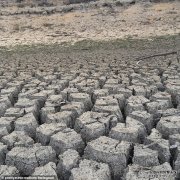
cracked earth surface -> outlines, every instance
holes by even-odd
[[[117,50],[117,54],[108,52],[96,54],[81,51],[81,55],[66,53],[66,59],[62,53],[50,56],[48,62],[43,53],[36,54],[14,55],[1,57],[0,82],[1,91],[0,98],[0,176],[29,176],[52,176],[56,179],[62,179],[78,180],[82,179],[95,180],[117,180],[122,179],[126,180],[147,179],[147,173],[171,172],[169,179],[179,178],[180,174],[173,174],[172,172],[178,172],[180,168],[180,68],[179,62],[180,58],[179,50],[171,53],[139,60],[131,55],[132,51],[122,54],[121,50]],[[158,179],[164,179],[162,174]],[[142,55],[141,51],[136,56]]]

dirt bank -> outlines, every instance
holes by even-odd
[[[138,3],[134,5],[124,7],[120,6],[109,6],[107,5],[95,8],[83,8],[80,10],[75,10],[64,13],[57,13],[49,15],[23,15],[1,16],[0,19],[0,46],[7,46],[39,44],[49,44],[69,42],[72,43],[86,39],[89,40],[111,40],[115,39],[132,37],[133,38],[148,38],[155,36],[174,35],[180,33],[180,17],[178,13],[180,10],[180,2],[160,3],[149,3]]]

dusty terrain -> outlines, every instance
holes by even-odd
[[[1,17],[0,66],[0,179],[12,179],[17,176],[21,179],[76,180],[144,180],[150,179],[163,180],[180,180],[180,47],[178,2],[172,3],[162,3],[154,4],[146,3],[123,7],[105,5],[95,8],[89,8],[85,10],[74,10],[65,13],[39,14],[22,15],[18,9],[4,9]]]
[[[135,5],[125,6],[109,5],[108,3],[99,5],[95,8],[87,8],[82,4],[80,9],[62,13],[55,13],[48,15],[36,14],[2,15],[0,18],[0,38],[1,36],[0,46],[7,46],[21,44],[47,44],[67,42],[73,43],[79,41],[86,39],[95,40],[107,40],[121,38],[126,38],[130,37],[135,38],[148,38],[155,36],[172,35],[180,33],[180,2],[176,1],[177,2],[163,3],[136,3]],[[3,9],[1,11],[14,13],[20,9],[15,8]]]
[[[31,47],[21,46],[11,50],[4,49],[0,54],[0,85],[1,89],[0,100],[0,177],[11,176],[32,177],[42,176],[52,180],[96,180],[146,180],[154,176],[159,180],[164,180],[168,172],[168,180],[180,179],[180,81],[180,72],[179,36],[158,39],[151,41],[119,41],[95,44],[78,43],[70,47],[51,46]]]

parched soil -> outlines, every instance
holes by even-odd
[[[26,44],[28,45],[33,44],[49,44],[69,42],[72,43],[86,39],[91,40],[108,40],[126,38],[130,37],[133,38],[150,38],[154,36],[159,36],[179,34],[180,32],[180,18],[179,14],[180,8],[180,2],[176,1],[175,2],[165,3],[136,3],[135,5],[125,6],[109,5],[98,6],[95,8],[83,8],[83,4],[81,9],[63,13],[56,13],[48,15],[40,15],[26,14],[2,16],[0,18],[0,46],[10,46]],[[10,11],[14,12],[13,9],[9,10]]]
[[[70,180],[135,180],[140,179],[144,180],[154,178],[162,180],[166,177],[170,180],[180,179],[180,40],[178,24],[178,2],[159,4],[137,4],[127,7],[116,7],[115,11],[106,6],[102,8],[84,11],[74,11],[63,14],[41,15],[25,15],[1,16],[0,67],[0,179],[5,179],[17,176],[21,179],[29,179]]]
[[[152,41],[144,40],[122,40],[103,42],[83,41],[67,47],[59,45],[23,46],[17,46],[11,49],[5,48],[0,53],[1,68],[0,73],[0,85],[1,89],[0,100],[0,177],[15,176],[34,178],[39,176],[57,180],[65,179],[70,180],[88,179],[111,180],[129,180],[142,178],[147,179],[156,175],[160,180],[168,173],[168,178],[175,180],[180,178],[179,170],[180,166],[180,82],[180,56],[179,52],[180,46],[178,36],[156,38]]]

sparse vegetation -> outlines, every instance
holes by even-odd
[[[92,51],[101,50],[106,51],[110,50],[127,49],[141,50],[157,48],[172,49],[180,48],[180,35],[175,35],[173,36],[166,36],[152,37],[141,39],[135,39],[131,38],[123,39],[119,39],[108,41],[102,41],[84,40],[74,43],[76,44],[72,44],[69,42],[65,42],[60,44],[56,43],[47,45],[46,44],[26,45],[18,45],[11,47],[0,47],[0,53],[14,53],[14,52],[22,54],[43,52],[47,53],[48,52],[62,52],[83,51]]]
[[[179,32],[178,24],[177,3],[164,3],[159,4],[151,3],[147,6],[146,3],[129,6],[116,6],[114,0],[105,3],[98,1],[92,3],[53,7],[40,7],[36,6],[33,8],[28,7],[22,8],[12,7],[6,10],[6,8],[1,11],[1,23],[6,31],[2,31],[0,45],[10,46],[19,44],[17,43],[28,44],[49,44],[73,43],[85,40],[93,41],[93,46],[99,48],[94,42],[100,42],[121,39],[125,38],[126,40],[130,35],[130,39],[133,38],[139,39],[146,38],[153,36],[159,36],[174,35]],[[23,37],[19,36],[16,32],[23,32]],[[175,12],[170,14],[169,11]],[[86,49],[88,47],[82,47]]]
[[[46,23],[43,23],[44,28],[45,27],[48,27],[49,28],[53,26],[55,24],[44,22]]]
[[[23,4],[18,4],[17,7],[20,8],[24,8],[26,6]]]
[[[17,23],[16,22],[13,26],[13,31],[20,31],[20,25]]]

